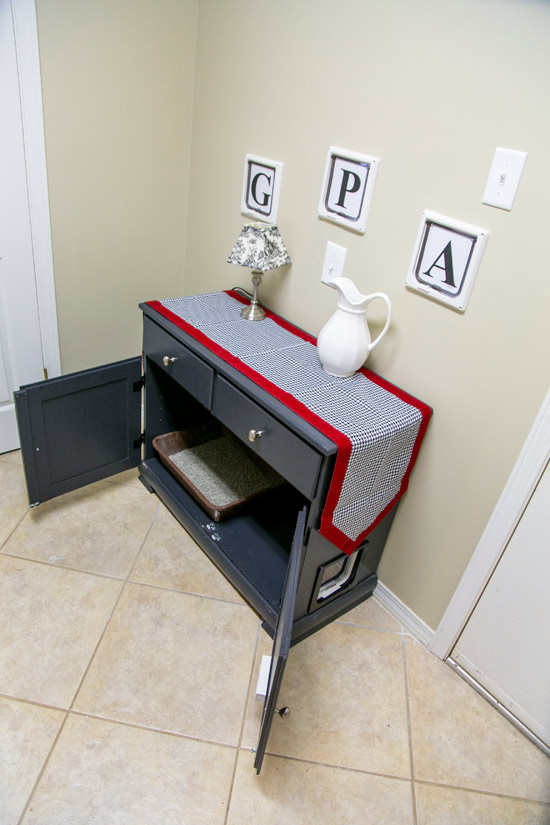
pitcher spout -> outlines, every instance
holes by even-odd
[[[360,313],[364,312],[369,301],[369,297],[360,293],[353,281],[345,277],[338,277],[330,281],[328,285],[336,289],[339,295],[338,306],[343,310],[354,313]]]

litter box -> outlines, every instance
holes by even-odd
[[[153,446],[163,464],[216,523],[246,511],[251,504],[283,484],[283,478],[261,459],[253,453],[224,427],[215,422],[161,435],[153,438]]]

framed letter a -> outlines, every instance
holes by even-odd
[[[466,309],[485,243],[489,234],[487,230],[446,217],[434,212],[425,211],[423,215],[406,281],[407,286],[460,311]]]

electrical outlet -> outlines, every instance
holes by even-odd
[[[482,201],[484,204],[511,211],[527,156],[525,152],[502,148],[498,147],[495,152]]]
[[[321,277],[321,281],[328,285],[335,277],[342,277],[347,249],[331,242],[327,242],[325,257]]]

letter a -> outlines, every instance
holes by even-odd
[[[456,285],[454,279],[453,261],[452,254],[452,245],[450,240],[447,245],[428,269],[423,274],[429,277],[434,277],[431,273],[432,268],[442,269],[445,273],[444,283],[456,289]],[[438,261],[443,257],[444,259],[444,265],[439,264]]]

